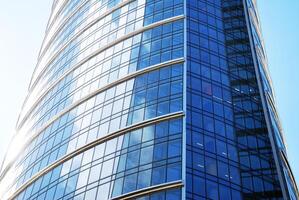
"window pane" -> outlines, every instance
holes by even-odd
[[[101,172],[102,166],[101,164],[94,166],[91,168],[90,169],[90,173],[88,183],[92,183],[99,180]]]
[[[137,178],[137,174],[131,174],[133,175],[126,176],[124,180],[124,182],[123,193],[127,193],[132,191],[136,189]]]
[[[139,172],[138,177],[138,182],[137,189],[146,188],[144,187],[149,187],[151,182],[151,170],[147,170],[145,171]]]

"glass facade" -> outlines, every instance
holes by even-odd
[[[255,199],[298,199],[298,190],[288,163],[283,135],[276,110],[256,8],[256,2],[251,0],[61,0],[54,0],[52,12],[46,29],[46,33],[25,101],[17,123],[17,132],[2,164],[0,174],[0,198],[23,200],[85,199],[89,200],[124,199],[151,200],[202,199],[244,200]]]

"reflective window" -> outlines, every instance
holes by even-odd
[[[36,197],[42,195],[40,191],[47,191],[51,196],[55,192],[54,199],[59,198],[64,196],[73,197],[75,191],[87,190],[85,194],[85,198],[89,197],[93,199],[95,195],[103,195],[107,197],[117,196],[125,193],[159,184],[181,180],[182,175],[181,160],[182,138],[182,127],[182,119],[173,119],[175,120],[165,121],[130,132],[92,148],[76,156],[57,167],[35,181],[26,191],[30,197],[29,192]],[[49,187],[54,184],[49,184],[51,176],[56,178],[50,181],[54,181],[56,190]],[[100,184],[97,191],[89,187],[96,184]],[[170,127],[176,127],[176,133],[169,133]],[[157,131],[165,130],[164,135],[157,135]],[[152,137],[147,137],[146,141],[141,140],[151,133]],[[93,154],[92,160],[86,158]],[[82,166],[82,159],[86,160]],[[103,152],[98,155],[97,152]],[[75,198],[80,198],[80,195]],[[104,150],[106,145],[106,152]]]

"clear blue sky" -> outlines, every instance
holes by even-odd
[[[1,93],[0,100],[0,160],[5,152],[8,144],[13,133],[17,118],[26,95],[29,82],[35,66],[38,53],[43,37],[48,18],[50,14],[52,0],[30,0],[22,1],[0,0],[0,82],[0,89]]]
[[[3,155],[13,133],[18,114],[26,94],[29,81],[35,65],[37,56],[44,34],[45,27],[49,16],[52,0],[38,0],[16,1],[0,0],[0,89],[1,93],[0,104],[0,160]],[[260,14],[270,69],[276,94],[278,107],[287,142],[289,159],[298,183],[299,179],[299,156],[297,155],[299,150],[299,76],[299,0],[258,0]]]
[[[276,100],[279,114],[286,139],[289,160],[298,184],[299,184],[299,121],[299,39],[299,0],[257,0],[260,16],[265,44],[268,57],[270,71],[273,82],[276,95]]]

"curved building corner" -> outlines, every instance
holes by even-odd
[[[32,200],[85,199],[89,200],[124,199],[148,200],[213,199],[234,200],[265,199],[299,199],[297,186],[288,163],[284,139],[275,105],[274,96],[261,34],[255,0],[58,0],[54,0],[51,14],[27,95],[17,122],[16,132],[0,171],[0,199]]]

